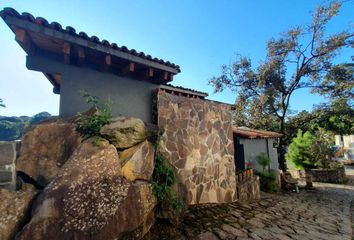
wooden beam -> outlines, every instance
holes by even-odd
[[[35,52],[36,48],[35,46],[28,35],[25,30],[21,29],[16,29],[15,32],[15,39],[20,45],[28,54],[29,55],[33,55]]]
[[[149,68],[142,70],[140,74],[138,74],[139,78],[140,79],[144,80],[148,80],[152,78],[154,75],[154,69],[152,68]]]
[[[106,55],[105,57],[104,70],[108,70],[110,67],[112,63],[112,56],[110,55]]]
[[[85,47],[102,52],[106,52],[108,48],[100,44],[90,44],[89,40],[84,39],[74,36],[72,36],[64,32],[57,31],[50,28],[39,25],[17,18],[18,17],[7,16],[5,21],[8,25],[12,25],[16,27],[25,29],[32,32],[37,33],[43,34],[49,37],[57,39],[62,39],[70,43],[80,46]],[[174,73],[174,74],[178,74],[180,71],[175,68],[171,67],[164,64],[152,61],[138,56],[134,56],[129,53],[114,49],[110,49],[110,53],[114,56],[124,59],[128,61],[133,61],[140,64],[157,69]]]
[[[66,64],[70,64],[70,60],[71,46],[69,43],[64,43],[63,47],[64,61]]]
[[[134,72],[135,72],[135,64],[134,62],[130,62],[125,68],[123,68],[122,72],[124,75],[128,75]]]
[[[80,47],[78,49],[78,65],[83,65],[85,61],[85,52],[84,48]]]
[[[153,68],[149,68],[148,70],[148,74],[147,74],[149,78],[152,78],[154,75],[154,69]]]
[[[106,55],[105,60],[105,64],[107,65],[111,65],[112,61],[112,59],[111,55]]]
[[[167,81],[168,79],[168,72],[165,71],[163,74],[163,80]]]

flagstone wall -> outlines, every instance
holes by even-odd
[[[180,194],[187,204],[216,203],[223,203],[236,201],[237,197],[236,192],[236,186],[234,156],[234,149],[232,127],[232,115],[228,105],[218,103],[207,100],[188,98],[167,93],[160,89],[157,94],[157,122],[159,127],[165,130],[162,138],[161,147],[162,151],[176,169],[179,182],[177,187]]]

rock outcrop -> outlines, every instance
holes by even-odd
[[[140,180],[151,181],[151,177],[154,169],[154,148],[152,144],[146,140],[146,141],[123,151],[119,154],[121,163],[123,167],[122,168],[122,173],[125,178],[131,181]]]
[[[76,131],[76,127],[73,123],[60,120],[55,121],[46,121],[35,126],[26,133],[23,138],[18,159],[16,165],[17,171],[22,171],[37,181],[40,185],[44,186],[54,179],[62,165],[66,162],[80,143],[82,139]]]
[[[148,131],[143,121],[139,119],[135,118],[118,117],[111,120],[110,123],[102,127],[100,133],[113,144],[115,145],[117,149],[126,149],[144,141],[148,136]]]
[[[119,239],[123,238],[140,239],[150,228],[154,221],[154,208],[156,204],[156,200],[152,193],[151,185],[146,183],[133,183],[128,181],[121,176],[121,168],[117,151],[115,147],[105,140],[99,142],[88,139],[79,146],[75,152],[62,168],[56,178],[45,188],[43,192],[34,203],[31,221],[26,225],[17,238],[22,240],[57,239]]]
[[[29,211],[30,205],[36,193],[33,187],[27,185],[23,190],[17,191],[11,191],[4,189],[0,189],[0,224],[0,240],[13,240],[16,234],[23,226],[29,217]]]

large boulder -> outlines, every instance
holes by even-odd
[[[24,190],[16,191],[11,191],[4,189],[0,189],[0,225],[0,240],[7,240],[14,239],[16,234],[23,226],[29,217],[29,209],[36,192],[32,186],[28,185],[22,189]]]
[[[61,120],[57,120],[53,121],[47,121],[34,126],[24,135],[16,165],[17,171],[22,171],[37,181],[40,185],[44,186],[54,179],[62,165],[66,162],[80,143],[81,139],[80,135],[76,132],[76,127],[74,123]]]
[[[20,233],[17,238],[23,240],[58,239],[108,239],[118,239],[128,236],[132,239],[139,239],[148,231],[154,221],[153,210],[156,204],[156,200],[152,193],[150,184],[142,183],[131,183],[121,176],[121,170],[117,149],[106,140],[100,141],[89,139],[82,143],[62,168],[55,179],[45,188],[43,192],[34,203],[31,220]]]
[[[140,180],[151,181],[151,179],[154,167],[154,148],[152,144],[146,140],[144,142],[123,151],[119,153],[120,159],[122,166],[122,173],[125,178],[131,181]]]
[[[142,120],[136,118],[118,117],[111,120],[110,123],[102,127],[100,133],[113,144],[119,149],[126,149],[144,141],[148,136],[148,131],[146,126]]]

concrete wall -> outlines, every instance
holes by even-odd
[[[171,163],[175,167],[178,178],[178,191],[187,204],[216,203],[223,203],[237,201],[234,156],[234,150],[232,126],[232,116],[231,112],[225,105],[199,99],[195,99],[178,96],[159,91],[157,99],[158,126],[165,130],[161,143],[161,150],[166,157]]]
[[[256,157],[262,153],[268,154],[267,153],[267,139],[243,139],[241,138],[239,143],[244,145],[244,152],[245,162],[252,162],[253,164],[253,169],[257,170],[258,171],[262,171],[262,166],[259,165],[256,159]],[[274,146],[273,145],[274,139],[268,139],[268,146],[269,156],[271,160],[271,169],[278,169],[279,166],[278,162],[277,149],[272,147]]]
[[[20,141],[0,141],[0,188],[4,188],[12,190],[15,190],[16,186],[16,167],[15,163],[17,156],[18,150],[19,152]]]
[[[101,103],[103,103],[109,99],[113,102],[112,108],[114,116],[122,115],[140,118],[144,121],[148,122],[152,122],[152,103],[153,91],[159,86],[145,81],[140,81],[129,78],[125,78],[111,74],[97,71],[87,68],[74,66],[61,63],[48,58],[33,56],[27,56],[27,69],[49,73],[58,73],[62,75],[61,81],[60,104],[60,116],[71,116],[89,109],[89,105],[87,105],[84,99],[80,94],[80,90],[87,90],[90,94],[99,97]]]
[[[350,149],[354,149],[354,135],[342,135],[344,136],[339,135],[335,135],[335,144],[338,146],[343,146],[345,148]]]

